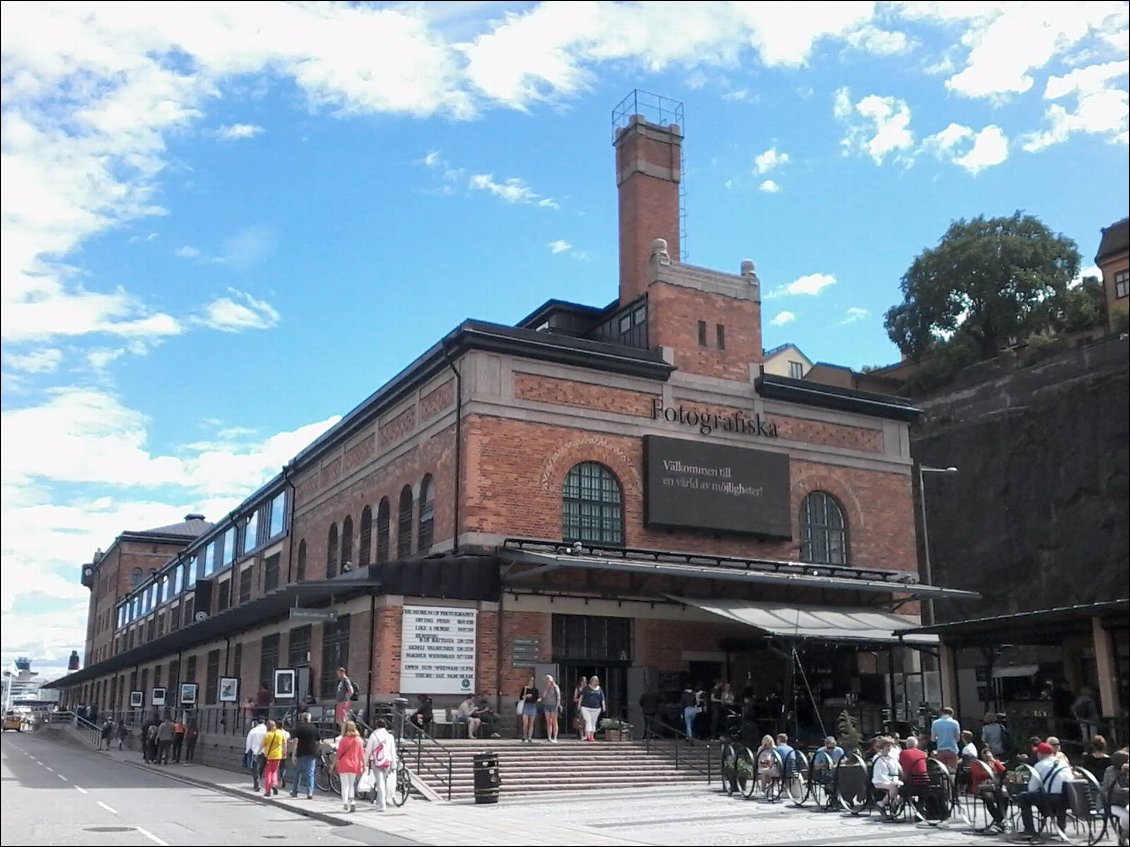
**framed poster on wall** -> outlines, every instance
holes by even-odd
[[[180,686],[180,704],[183,706],[195,706],[197,701],[197,695],[198,687],[196,683],[182,683]]]
[[[400,692],[404,694],[463,694],[475,692],[476,644],[477,610],[473,608],[405,605],[402,612],[402,652]]]
[[[233,703],[238,702],[239,679],[232,677],[221,677],[219,681],[218,696],[219,702],[224,703]]]
[[[140,690],[130,690],[129,703],[131,708],[142,708],[144,705],[144,692]]]
[[[295,669],[291,668],[281,668],[274,671],[274,699],[293,699],[295,696]]]
[[[156,687],[152,689],[151,701],[151,705],[156,706],[164,706],[166,703],[166,689],[163,687]]]

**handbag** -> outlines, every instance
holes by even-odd
[[[515,712],[517,716],[522,716],[524,707],[524,699],[517,699],[515,707]]]
[[[367,769],[359,776],[356,788],[358,793],[363,793],[371,791],[376,788],[376,778],[372,770]]]

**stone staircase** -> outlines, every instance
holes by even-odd
[[[490,751],[498,756],[502,796],[506,798],[564,791],[661,786],[706,782],[708,758],[712,753],[704,746],[683,744],[678,750],[678,768],[673,741],[651,742],[650,753],[643,741],[580,742],[572,738],[551,746],[542,738],[529,745],[516,740],[485,739],[481,740],[445,740],[442,749],[451,755],[452,765],[451,801],[465,801],[474,797],[474,755]],[[418,766],[413,745],[404,749],[405,760],[417,779],[433,790],[439,799],[447,799],[446,756],[435,746],[425,746],[423,757]],[[718,763],[713,761],[714,779],[718,779]]]

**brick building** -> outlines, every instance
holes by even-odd
[[[751,261],[732,274],[679,263],[682,130],[673,122],[652,119],[625,110],[615,133],[621,255],[618,299],[603,309],[551,300],[513,327],[465,320],[286,465],[280,474],[123,596],[120,572],[105,585],[106,558],[94,564],[92,609],[113,605],[108,652],[59,682],[71,703],[96,701],[101,710],[153,705],[151,680],[161,679],[182,704],[220,713],[262,690],[273,695],[277,669],[296,669],[297,693],[328,703],[339,664],[348,667],[363,704],[424,692],[442,707],[473,690],[497,699],[505,714],[530,673],[554,672],[567,694],[579,674],[600,674],[614,713],[631,716],[645,687],[673,697],[683,685],[729,680],[764,705],[807,689],[798,719],[809,724],[849,704],[874,707],[918,701],[918,663],[897,632],[918,623],[917,600],[963,594],[918,583],[908,426],[918,412],[902,399],[762,373],[760,286]],[[930,635],[906,639],[926,646]]]

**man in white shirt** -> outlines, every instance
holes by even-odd
[[[263,754],[263,740],[267,731],[265,723],[259,718],[254,718],[252,727],[247,733],[245,741],[245,756],[249,758],[249,766],[252,773],[254,790],[258,791],[260,787],[260,782],[265,762]]]
[[[1029,841],[1035,841],[1038,837],[1034,827],[1032,807],[1038,803],[1043,813],[1048,816],[1054,815],[1058,826],[1062,830],[1066,823],[1066,810],[1064,790],[1065,782],[1069,780],[1071,772],[1069,767],[1056,759],[1054,748],[1045,742],[1041,742],[1034,748],[1039,759],[1033,768],[1034,773],[1029,781],[1028,789],[1019,795],[1018,802],[1020,806],[1024,829],[1022,837]]]

